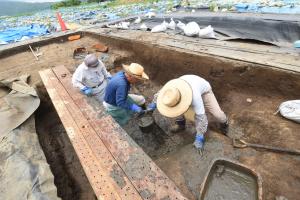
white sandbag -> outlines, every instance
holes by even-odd
[[[142,19],[139,17],[133,22],[136,24],[137,24],[141,23]]]
[[[154,27],[153,27],[151,31],[152,33],[163,32],[167,30],[167,23],[164,21],[162,24],[158,25],[157,25]]]
[[[125,29],[129,29],[130,22],[122,22],[117,24],[111,25],[106,26],[110,28]]]
[[[199,33],[199,37],[206,38],[216,38],[214,32],[214,30],[211,26],[211,25],[208,26],[202,29],[200,29]]]
[[[145,17],[148,17],[149,19],[156,16],[156,13],[155,13],[151,11],[147,13],[146,12]]]
[[[184,29],[186,25],[180,21],[178,19],[178,23],[176,25],[180,30],[184,31]]]
[[[174,20],[173,19],[172,17],[170,23],[167,24],[167,28],[173,30],[175,30],[176,24]]]
[[[147,31],[148,28],[144,22],[140,27],[141,30],[146,31]]]
[[[162,24],[163,25],[167,27],[168,25],[168,23],[164,20]]]
[[[118,27],[117,24],[113,24],[115,25],[105,25],[109,28],[117,28]]]
[[[190,22],[185,26],[184,31],[185,35],[190,36],[194,36],[199,34],[200,29],[199,25],[195,22]]]
[[[121,22],[120,24],[123,29],[128,29],[130,24],[130,22]]]
[[[282,116],[286,118],[294,121],[300,123],[300,100],[291,100],[289,101],[283,102],[279,107],[279,111]]]
[[[120,23],[118,28],[123,29],[129,29],[130,22],[122,22]]]
[[[7,42],[0,40],[0,45],[9,44]]]

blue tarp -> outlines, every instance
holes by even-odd
[[[235,4],[235,7],[238,12],[252,12],[265,13],[292,14],[299,14],[300,12],[300,6],[296,6],[292,4],[279,7],[265,6],[260,5],[255,3],[237,3],[239,4]],[[292,2],[293,1],[289,0],[288,2]]]
[[[5,31],[1,31],[0,34],[0,44],[12,43],[18,41],[19,41],[25,38],[27,39],[32,38],[36,36],[39,36],[44,35],[49,33],[49,32],[46,26],[42,25],[32,24],[32,25],[6,29]]]

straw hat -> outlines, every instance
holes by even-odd
[[[130,65],[123,65],[123,67],[126,73],[127,73],[132,76],[133,76],[138,79],[143,80],[147,80],[149,79],[148,75],[144,72],[144,68],[139,64],[135,63],[131,63]]]
[[[173,79],[166,83],[163,87],[159,92],[157,100],[157,107],[159,112],[163,115],[169,117],[177,117],[181,115],[186,112],[189,108],[192,102],[192,90],[190,85],[185,81],[181,79]]]

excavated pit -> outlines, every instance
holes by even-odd
[[[36,86],[42,103],[36,114],[36,124],[40,142],[55,178],[55,183],[58,188],[58,195],[64,199],[96,199],[62,124],[38,75],[39,70],[62,64],[64,64],[72,73],[82,60],[73,60],[72,55],[74,48],[81,46],[89,47],[96,43],[101,42],[109,46],[109,54],[98,54],[112,73],[119,70],[122,63],[136,62],[142,64],[150,77],[150,81],[133,86],[132,93],[142,93],[150,103],[154,94],[169,80],[185,74],[196,74],[206,79],[210,82],[221,107],[229,117],[230,123],[229,137],[237,137],[242,138],[249,142],[298,149],[300,140],[299,125],[274,114],[281,102],[300,98],[300,74],[274,69],[268,67],[202,54],[191,53],[187,50],[162,48],[148,44],[86,33],[84,38],[76,41],[68,42],[61,38],[48,43],[34,44],[34,46],[40,46],[40,50],[47,53],[37,63],[28,50],[19,49],[0,55],[1,63],[0,78],[5,78],[26,73],[31,73],[30,83]],[[300,172],[298,168],[300,161],[297,157],[249,149],[233,149],[231,139],[220,134],[216,124],[210,116],[204,156],[200,156],[192,146],[195,130],[192,122],[188,122],[187,129],[183,132],[174,134],[168,131],[174,120],[163,117],[156,110],[153,114],[156,124],[150,132],[142,132],[139,128],[135,117],[124,128],[128,133],[172,180],[189,199],[195,199],[199,197],[200,186],[212,160],[217,157],[224,157],[236,160],[248,166],[261,174],[263,181],[263,187],[264,199],[273,199],[277,196],[283,195],[289,199],[297,199],[300,194]],[[98,103],[91,100],[91,104]]]

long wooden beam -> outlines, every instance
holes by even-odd
[[[71,75],[67,69],[63,66],[58,66],[52,69],[55,74],[80,110],[89,122],[105,145],[109,150],[117,162],[139,193],[143,199],[186,199],[177,187],[151,159],[133,140],[101,107],[97,108],[92,107],[88,102],[77,90],[72,87],[71,80]]]
[[[136,199],[142,199],[139,194],[120,167],[111,154],[107,149],[95,131],[80,111],[68,93],[59,81],[51,69],[40,72],[40,75],[64,126],[86,174],[89,181],[98,199],[125,199],[129,200]]]

